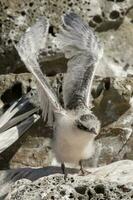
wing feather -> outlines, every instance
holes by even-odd
[[[50,85],[49,82],[48,78],[43,74],[40,68],[38,61],[37,61],[40,50],[41,50],[45,47],[46,39],[48,34],[49,24],[48,20],[44,17],[41,17],[35,24],[28,29],[22,37],[19,42],[16,46],[16,48],[22,60],[27,68],[35,77],[37,81],[37,89],[39,93],[39,97],[41,105],[43,112],[44,119],[45,121],[49,114],[51,115],[51,113],[49,113],[49,109],[53,112],[58,112],[62,114],[63,110],[56,95]],[[51,120],[49,120],[51,125]]]
[[[28,117],[24,120],[12,127],[0,133],[0,153],[2,153],[4,151],[16,141],[29,129],[32,125],[33,124],[39,119],[39,115],[33,114],[35,115],[32,115]],[[17,118],[16,119],[17,121]]]
[[[0,153],[2,153],[4,151],[16,141],[33,125],[40,117],[39,115],[35,114],[38,110],[38,108],[36,108],[32,107],[30,110],[23,113],[24,110],[25,112],[25,109],[29,108],[30,103],[28,98],[27,97],[31,94],[27,94],[27,95],[18,100],[11,105],[0,118]]]
[[[98,61],[102,54],[102,48],[96,36],[90,27],[85,23],[84,23],[78,15],[74,13],[70,12],[70,13],[64,15],[62,19],[63,23],[63,25],[61,29],[61,33],[57,35],[57,44],[60,49],[62,49],[65,54],[65,57],[69,59],[68,64],[68,69],[64,79],[63,90],[63,95],[65,107],[69,109],[74,109],[83,105],[89,106],[91,88],[97,64]]]

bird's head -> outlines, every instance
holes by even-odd
[[[99,134],[100,128],[100,122],[94,114],[90,113],[89,114],[85,114],[79,115],[77,119],[76,120],[76,127],[81,130],[84,131],[88,132],[94,136],[95,137]]]

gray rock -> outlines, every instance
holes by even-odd
[[[110,78],[104,79],[100,78],[96,78],[93,85],[92,94],[94,99],[93,102],[94,106],[93,110],[99,118],[102,123],[103,127],[104,126],[111,123],[112,122],[118,120],[119,117],[130,107],[130,103],[129,103],[132,96],[132,89],[133,79],[131,78],[122,78],[118,77],[120,78]]]
[[[23,95],[27,93],[31,88],[34,89],[36,89],[35,80],[31,74],[29,73],[25,73],[23,74],[18,75],[16,74],[11,74],[4,76],[6,75],[1,75],[0,78],[0,97],[4,104],[10,103],[15,100],[19,98]]]
[[[111,30],[107,32],[104,32],[100,33],[100,36],[102,41],[104,45],[104,54],[102,59],[99,65],[100,67],[98,68],[96,73],[101,76],[102,76],[115,77],[113,76],[120,77],[125,76],[125,77],[130,74],[131,75],[132,74],[133,76],[133,58],[131,54],[133,53],[131,53],[133,50],[133,27],[131,23],[127,20],[125,18],[125,20],[120,27],[116,30]]]
[[[50,167],[38,168],[22,168],[6,170],[1,170],[0,173],[0,199],[2,199],[3,200],[5,196],[6,196],[12,185],[12,184],[18,180],[24,179],[24,178],[29,180],[34,181],[44,176],[48,176],[53,174],[60,173],[62,174],[62,171],[60,167],[52,166],[48,166]],[[77,171],[77,169],[67,168],[67,172],[71,174],[76,173]]]
[[[131,200],[133,197],[133,178],[132,174],[133,166],[133,161],[124,160],[122,161],[116,162],[106,166],[98,168],[92,169],[90,174],[86,176],[80,176],[76,174],[72,175],[68,175],[66,182],[61,174],[57,174],[44,177],[32,182],[32,181],[26,179],[22,179],[15,182],[11,187],[11,191],[10,189],[8,195],[5,200],[16,200],[20,199],[21,200],[28,199],[32,200],[37,199],[81,199],[95,199],[108,200],[106,199],[115,200],[113,199]]]
[[[105,60],[103,60],[101,64],[107,68],[106,65],[109,67],[112,64],[113,67],[121,65],[127,69],[132,67],[132,56],[130,52],[132,52],[132,34],[133,30],[132,23],[132,0],[111,1],[88,0],[86,1],[82,0],[77,2],[75,1],[62,1],[58,0],[50,1],[45,0],[39,1],[30,1],[30,0],[23,2],[19,0],[13,0],[12,2],[1,0],[0,5],[1,12],[0,21],[0,29],[1,44],[0,49],[1,71],[0,73],[7,73],[12,72],[16,73],[21,72],[26,72],[23,64],[20,60],[16,51],[13,45],[12,41],[17,42],[22,34],[26,29],[29,26],[34,23],[36,18],[37,18],[41,15],[45,15],[46,17],[50,18],[51,25],[49,31],[49,39],[47,48],[40,60],[42,66],[48,74],[52,75],[58,72],[64,72],[66,69],[66,60],[61,53],[52,42],[55,37],[55,33],[58,32],[59,26],[61,22],[60,18],[63,13],[70,9],[72,9],[85,19],[94,29],[99,32],[103,32],[103,34],[100,34],[101,39],[105,45]],[[123,58],[123,54],[129,55],[128,56]],[[129,44],[130,50],[128,47]]]

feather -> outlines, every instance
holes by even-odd
[[[46,47],[45,46],[46,41],[48,33],[49,26],[49,22],[48,21],[45,17],[41,17],[35,24],[28,29],[22,37],[19,42],[16,46],[16,48],[22,60],[27,68],[35,77],[37,81],[37,90],[38,90],[41,107],[43,111],[44,120],[45,120],[50,117],[47,115],[51,115],[51,113],[49,113],[49,108],[51,107],[52,112],[56,112],[61,113],[63,112],[63,108],[62,108],[56,95],[50,85],[49,82],[48,78],[43,74],[40,68],[38,61],[37,61],[40,50],[41,50]]]
[[[75,109],[82,106],[83,105],[89,106],[90,100],[90,96],[92,83],[94,76],[97,64],[97,63],[101,57],[102,53],[102,48],[97,38],[91,28],[85,23],[84,23],[78,15],[74,13],[71,12],[66,14],[62,17],[63,25],[61,29],[61,33],[57,35],[57,46],[65,53],[65,57],[69,59],[68,64],[68,69],[64,79],[63,88],[63,96],[65,107],[69,109]]]
[[[36,122],[39,118],[39,115],[32,115],[17,125],[1,133],[0,134],[0,153],[2,153],[4,151],[16,141],[30,128],[32,124]]]
[[[10,119],[19,111],[27,104],[28,100],[26,99],[20,98],[20,99],[14,102],[7,110],[0,118],[0,131],[4,125],[5,126]]]
[[[31,109],[31,110],[20,115],[16,117],[12,117],[14,118],[10,120],[1,128],[0,129],[0,133],[1,133],[7,130],[17,124],[21,122],[30,116],[38,111],[38,108],[35,108]]]
[[[22,136],[25,132],[25,131],[29,129],[33,123],[34,123],[39,119],[39,115],[35,114],[38,110],[38,108],[33,108],[26,112],[21,114],[22,110],[24,110],[29,104],[29,99],[26,97],[30,94],[27,94],[27,95],[14,102],[5,112],[0,118],[0,153],[4,151],[5,150],[16,141],[18,140],[20,136]]]

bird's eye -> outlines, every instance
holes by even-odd
[[[78,121],[77,122],[77,127],[82,130],[96,135],[96,131],[95,128],[90,128],[90,129],[86,127]]]
[[[78,128],[85,131],[88,131],[88,128],[84,126],[80,123],[78,121],[77,126]]]

